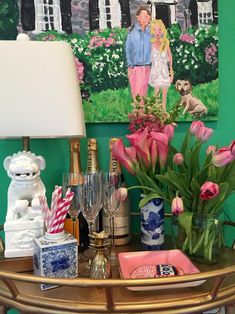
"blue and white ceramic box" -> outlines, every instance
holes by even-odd
[[[78,250],[77,241],[72,235],[67,233],[63,233],[63,235],[59,237],[52,237],[56,235],[47,234],[44,236],[39,236],[34,238],[34,249],[33,262],[34,274],[40,276],[50,277],[65,278],[73,278],[78,276]],[[56,287],[57,286],[45,284],[41,284],[41,289],[44,290]]]

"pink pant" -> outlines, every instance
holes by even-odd
[[[138,94],[141,96],[145,96],[147,95],[148,87],[148,82],[150,71],[150,66],[137,66],[133,68],[132,69],[130,76],[129,74],[129,79],[131,90],[133,100],[136,96]]]

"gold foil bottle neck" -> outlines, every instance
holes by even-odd
[[[92,138],[88,140],[88,154],[87,167],[87,171],[92,173],[97,172],[101,169],[99,168],[98,155],[98,145],[96,139]]]
[[[109,150],[112,150],[112,148],[115,142],[116,142],[120,139],[119,138],[113,137],[111,139],[110,137],[109,144]]]
[[[91,150],[97,151],[98,149],[98,147],[97,140],[93,138],[92,138],[88,140],[88,151]]]
[[[71,184],[74,185],[78,184],[79,178],[78,173],[79,175],[82,171],[81,167],[80,154],[80,143],[79,139],[71,139],[70,142],[70,173],[75,175],[73,176],[71,176]]]
[[[76,138],[77,139],[71,139],[70,142],[70,152],[73,153],[80,153],[80,140]]]
[[[118,160],[113,156],[112,151],[112,150],[114,143],[118,141],[119,139],[120,138],[116,138],[112,137],[114,138],[110,138],[109,145],[110,155],[109,172],[115,172],[121,174],[122,170],[121,172],[121,166]]]

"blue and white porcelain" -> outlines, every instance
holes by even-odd
[[[145,206],[141,208],[141,238],[142,246],[144,250],[158,250],[163,248],[164,240],[164,204],[162,198],[157,198],[148,202]]]
[[[70,234],[65,233],[65,237],[58,239],[54,238],[50,239],[47,239],[46,236],[35,237],[34,242],[34,251],[33,262],[34,274],[36,275],[48,277],[67,278],[73,278],[78,276],[78,251],[77,240]],[[42,284],[40,289],[44,290],[56,287],[55,285]]]

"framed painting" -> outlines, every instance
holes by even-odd
[[[70,43],[75,57],[78,77],[81,88],[86,122],[96,123],[103,122],[128,122],[128,114],[132,109],[133,98],[138,94],[144,96],[158,95],[167,111],[172,109],[177,103],[182,107],[177,121],[190,121],[199,117],[205,120],[216,120],[218,116],[218,17],[217,0],[154,0],[150,1],[130,0],[20,0],[19,5],[21,14],[18,25],[17,30],[27,32],[36,40],[64,40]],[[145,18],[143,12],[139,8],[145,8]]]

